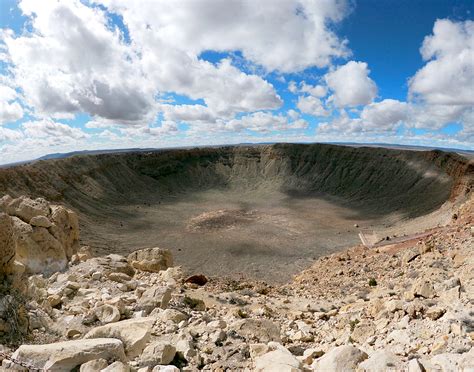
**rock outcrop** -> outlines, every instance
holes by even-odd
[[[2,268],[8,261],[10,266],[13,262],[12,257],[12,248],[15,252],[14,260],[22,264],[27,274],[43,273],[48,274],[63,270],[67,267],[68,262],[79,247],[79,226],[76,214],[72,211],[62,206],[49,204],[46,200],[41,198],[33,199],[22,197],[14,199],[6,195],[0,201],[0,223],[2,227],[0,231],[0,249],[2,253]]]

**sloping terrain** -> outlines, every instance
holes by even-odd
[[[360,229],[405,234],[443,222],[448,214],[435,212],[447,201],[462,197],[472,186],[473,163],[458,155],[439,151],[410,151],[375,148],[357,148],[329,145],[279,145],[231,147],[94,155],[44,161],[0,170],[0,194],[38,196],[66,204],[80,215],[82,244],[90,245],[98,255],[115,252],[124,254],[139,248],[158,246],[170,249],[180,264],[190,271],[199,271],[209,274],[242,274],[272,281],[283,281],[308,266],[313,259],[356,243]],[[433,218],[422,217],[431,213]],[[418,222],[429,221],[424,225]]]

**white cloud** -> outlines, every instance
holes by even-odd
[[[326,0],[279,0],[277,7],[273,1],[257,1],[249,0],[237,1],[215,0],[190,1],[166,0],[156,1],[124,0],[101,0],[100,2],[122,15],[136,42],[144,45],[153,38],[156,46],[177,46],[195,56],[206,50],[213,50],[226,52],[239,50],[247,60],[263,66],[269,71],[276,70],[283,72],[300,71],[310,66],[327,67],[333,58],[347,56],[346,40],[341,40],[330,30],[329,23],[341,21],[348,11],[346,1]]]
[[[201,105],[195,104],[197,105],[162,105],[161,108],[162,111],[166,120],[180,122],[197,122],[201,121],[208,122],[215,122],[217,118],[215,114],[211,112],[207,106]]]
[[[237,131],[249,130],[254,132],[265,133],[273,131],[277,131],[296,130],[305,129],[308,127],[308,123],[304,120],[300,119],[290,122],[287,116],[279,115],[275,115],[265,112],[259,112],[245,116],[239,119],[235,119],[228,122],[224,125],[226,130]]]
[[[175,9],[163,18],[164,14],[155,19],[148,12],[155,14],[158,9],[166,10],[171,6],[168,2],[125,4],[133,7],[120,9],[128,26],[132,43],[126,43],[120,30],[110,28],[106,13],[98,7],[89,7],[77,0],[67,1],[44,1],[22,0],[19,4],[24,14],[32,19],[32,32],[17,37],[11,32],[3,32],[2,37],[17,85],[24,91],[27,104],[34,108],[37,116],[58,118],[73,113],[85,112],[99,120],[131,125],[152,123],[158,110],[155,95],[159,92],[175,92],[197,100],[201,98],[214,113],[223,117],[230,117],[237,113],[278,108],[283,103],[272,85],[259,76],[242,72],[227,59],[215,64],[199,59],[200,50],[195,50],[192,46],[169,37],[169,31],[181,26],[179,7],[185,13],[195,7],[191,1],[174,5]],[[204,3],[198,7],[208,6],[211,12],[214,4]],[[188,35],[193,40],[200,32]],[[182,32],[192,32],[183,28]]]
[[[3,127],[0,127],[0,142],[3,141],[12,141],[19,140],[23,138],[23,134],[19,131]]]
[[[140,66],[134,63],[137,57],[127,46],[122,43],[119,32],[109,28],[103,11],[85,6],[78,1],[40,1],[24,0],[18,3],[24,14],[31,18],[32,32],[16,37],[11,33],[4,33],[3,38],[16,83],[23,91],[27,104],[33,107],[38,115],[56,116],[80,112],[86,112],[93,116],[103,117],[108,119],[134,122],[146,119],[153,107],[153,91],[141,72]]]
[[[176,123],[172,121],[163,121],[159,127],[154,127],[148,128],[146,132],[154,136],[174,135],[178,133],[178,127]]]
[[[420,50],[423,58],[428,63],[418,71],[409,82],[410,94],[419,98],[427,104],[444,105],[474,105],[474,21],[457,22],[444,19],[435,21],[432,35],[426,37]]]
[[[358,117],[351,118],[344,109],[340,111],[340,115],[330,122],[320,124],[317,129],[317,133],[338,133],[342,135],[346,134],[363,133],[370,133],[387,134],[394,133],[400,124],[406,120],[408,116],[408,106],[405,102],[389,99],[380,102],[372,103],[364,107],[364,108]]]
[[[354,106],[363,105],[371,103],[377,94],[377,87],[373,80],[368,77],[370,72],[367,63],[351,61],[324,76],[329,88],[333,91],[333,95],[331,98],[338,107]]]
[[[291,93],[296,94],[298,91],[298,87],[295,81],[290,81],[288,84],[288,89]]]
[[[434,130],[437,130],[445,126],[446,124],[456,122],[463,122],[463,116],[472,108],[463,106],[438,105],[420,104],[411,104],[409,114],[408,125],[412,127]],[[466,126],[469,123],[465,123]]]
[[[395,126],[399,124],[407,118],[408,110],[406,103],[391,99],[385,99],[383,101],[367,105],[363,110],[360,116],[362,125],[366,131],[369,128],[375,131],[393,130]]]
[[[18,102],[14,101],[18,96],[15,90],[8,86],[4,85],[0,82],[0,125],[15,121],[21,119],[23,116],[23,110]]]
[[[300,91],[306,93],[307,93],[315,97],[321,98],[326,96],[327,94],[327,87],[322,85],[315,85],[315,86],[308,84],[304,81],[302,81]]]
[[[45,119],[37,121],[31,121],[23,123],[22,126],[24,132],[28,137],[37,138],[58,138],[66,140],[73,139],[85,139],[88,135],[78,128],[74,128],[68,125],[56,122],[49,120]]]
[[[323,116],[328,116],[329,112],[325,109],[320,99],[313,96],[299,96],[297,103],[297,107],[301,112],[318,117]]]

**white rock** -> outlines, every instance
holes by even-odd
[[[84,337],[86,339],[101,338],[105,337],[110,338],[117,338],[123,342],[127,356],[134,357],[141,353],[150,339],[151,335],[151,330],[156,320],[154,317],[147,317],[145,318],[141,318],[131,319],[109,324],[95,328],[88,332]]]
[[[151,344],[146,347],[140,357],[140,367],[150,366],[154,366],[158,364],[163,365],[167,365],[173,360],[176,353],[176,348],[170,344],[162,341],[158,341]]]
[[[103,372],[130,372],[130,368],[129,365],[126,364],[119,361],[116,361],[100,371]]]
[[[30,219],[30,225],[40,227],[48,228],[52,226],[52,224],[50,220],[47,217],[43,216],[36,216]]]
[[[178,368],[175,366],[169,365],[165,366],[161,365],[158,365],[153,368],[152,372],[180,372],[179,368]]]
[[[99,338],[91,340],[75,340],[42,345],[23,345],[18,348],[12,357],[20,361],[25,362],[35,368],[44,369],[52,372],[61,371],[69,371],[91,360],[97,359],[118,360],[125,360],[123,344],[120,340],[109,338]]]
[[[144,291],[137,303],[137,310],[144,310],[148,314],[156,308],[166,309],[168,304],[171,299],[171,288],[167,287],[154,286]]]
[[[255,372],[272,372],[276,371],[283,372],[295,372],[301,370],[301,365],[300,361],[287,350],[282,348],[274,350],[260,356],[255,359]]]
[[[394,354],[389,351],[385,350],[378,350],[371,354],[369,358],[358,365],[358,367],[361,371],[374,372],[393,370],[402,370],[401,359]]]
[[[160,315],[160,319],[165,322],[168,321],[173,321],[174,323],[178,323],[184,320],[188,319],[188,316],[182,312],[178,310],[172,309],[165,309]]]
[[[95,310],[95,313],[100,322],[101,322],[105,324],[111,323],[119,321],[121,316],[120,313],[119,309],[117,307],[110,305],[106,304],[99,307]]]
[[[331,350],[313,363],[312,368],[317,371],[344,371],[355,370],[358,364],[359,364],[369,357],[366,353],[355,347],[350,345],[344,345],[335,348]]]
[[[80,370],[80,372],[94,372],[99,371],[108,366],[108,364],[107,360],[103,359],[96,359],[87,362],[81,365]]]

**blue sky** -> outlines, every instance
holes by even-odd
[[[160,147],[271,141],[300,142],[333,142],[390,143],[474,149],[474,30],[472,1],[373,0],[347,1],[325,0],[282,0],[278,2],[239,0],[228,2],[211,0],[142,2],[125,0],[67,1],[1,0],[0,8],[0,163],[31,159],[49,153],[101,148]]]

